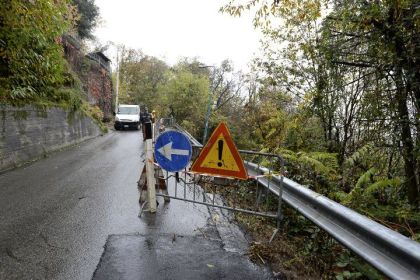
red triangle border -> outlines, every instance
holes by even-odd
[[[225,123],[221,122],[216,128],[213,132],[209,139],[209,140],[203,148],[198,157],[192,165],[191,170],[193,172],[199,173],[203,173],[216,176],[233,178],[240,179],[248,179],[247,171],[246,170],[241,157],[234,143],[227,127]],[[214,168],[201,167],[201,165],[209,153],[221,133],[224,138],[226,143],[230,150],[239,169],[239,171],[226,170]]]

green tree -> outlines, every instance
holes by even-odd
[[[172,114],[178,122],[191,132],[194,135],[198,137],[202,131],[207,104],[208,96],[208,87],[209,83],[208,79],[205,75],[195,74],[185,68],[182,62],[181,64],[175,65],[169,75],[169,78],[162,90],[164,108],[162,108],[168,115]]]
[[[419,179],[420,167],[419,154],[420,144],[419,140],[420,122],[420,69],[418,61],[420,57],[420,33],[417,1],[389,1],[368,3],[364,1],[339,1],[335,3],[333,11],[324,21],[329,59],[333,63],[351,69],[356,69],[369,73],[372,84],[365,91],[365,97],[373,96],[369,99],[378,107],[379,118],[386,119],[392,129],[388,135],[396,133],[401,144],[401,155],[404,161],[404,169],[406,177],[407,197],[414,206],[420,201],[419,190],[420,186]]]
[[[45,97],[54,98],[52,88],[60,85],[65,81],[66,65],[63,56],[63,51],[60,42],[60,37],[72,27],[75,11],[71,8],[69,0],[58,0],[53,2],[45,0],[34,1],[0,0],[0,61],[2,74],[1,83],[2,92],[0,96],[3,100],[33,99],[39,97]]]
[[[71,0],[76,5],[79,15],[77,21],[77,32],[81,39],[93,39],[93,33],[92,35],[93,30],[97,24],[99,16],[99,10],[96,5],[94,0]]]
[[[341,166],[347,157],[369,141],[380,147],[392,145],[404,162],[403,168],[406,178],[403,189],[412,205],[417,205],[419,198],[419,176],[420,172],[419,151],[420,144],[419,91],[420,79],[419,62],[419,29],[418,4],[414,1],[389,1],[381,2],[351,1],[251,1],[246,4],[239,4],[233,0],[220,10],[237,16],[247,9],[256,9],[254,24],[261,28],[266,39],[264,46],[265,58],[258,64],[276,83],[302,100],[311,100],[305,103],[319,119],[323,127],[326,146],[330,152],[338,152]]]
[[[123,49],[120,67],[120,84],[121,102],[133,102],[141,105],[145,105],[151,108],[155,106],[159,103],[159,88],[166,83],[169,68],[166,63],[152,56],[148,56],[139,50],[127,49]]]
[[[151,110],[157,110],[159,117],[168,117],[172,115],[178,122],[197,137],[203,126],[205,113],[208,97],[208,88],[209,82],[207,70],[201,67],[201,63],[194,59],[192,60],[184,58],[171,68],[163,61],[153,56],[149,56],[138,50],[128,49],[123,48],[122,53],[122,59],[120,65],[120,102],[140,104],[146,106]]]

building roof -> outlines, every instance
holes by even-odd
[[[90,54],[95,54],[99,56],[107,62],[108,62],[112,61],[100,51],[96,52],[94,52]]]
[[[87,53],[86,57],[97,62],[104,68],[109,72],[111,72],[110,63],[111,60],[107,57],[101,52],[93,52],[88,54]]]

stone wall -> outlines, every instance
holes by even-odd
[[[52,108],[45,111],[28,106],[19,108],[0,105],[0,172],[17,166],[25,162],[42,157],[47,153],[82,141],[97,136],[101,134],[99,127],[89,118],[80,113],[69,114],[60,108]]]

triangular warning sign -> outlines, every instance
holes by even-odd
[[[222,122],[217,127],[212,134],[209,140],[200,153],[200,154],[191,167],[191,171],[199,173],[203,173],[217,176],[241,179],[248,179],[247,173],[240,155],[232,139],[226,124]]]

